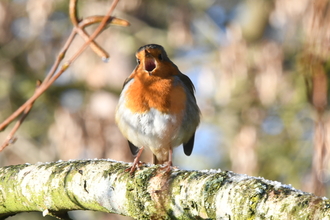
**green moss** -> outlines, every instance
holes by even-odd
[[[150,219],[150,213],[157,213],[155,205],[151,200],[151,196],[147,190],[150,178],[153,177],[158,166],[154,166],[149,168],[146,168],[140,171],[136,171],[133,178],[128,172],[126,175],[128,179],[127,184],[126,196],[128,203],[128,213],[135,218],[140,219]]]
[[[27,164],[22,164],[24,165],[16,165],[8,167],[1,168],[2,172],[1,174],[0,172],[1,180],[1,200],[6,201],[6,206],[0,206],[0,212],[5,214],[6,210],[11,210],[16,209],[14,208],[18,206],[15,204],[19,204],[18,207],[20,207],[25,204],[26,204],[26,202],[20,192],[15,191],[15,188],[17,184],[21,184],[17,181],[17,173],[28,166]]]
[[[108,170],[104,170],[103,173],[103,177],[106,178],[107,178],[113,174],[117,174],[115,175],[119,176],[123,173],[125,172],[128,173],[124,170],[126,169],[124,164],[118,163],[113,163],[109,169]]]
[[[197,171],[192,171],[192,172],[189,176],[189,181],[191,181],[195,180],[200,179],[200,177],[204,176],[204,174]]]
[[[254,219],[258,217],[258,218],[263,219],[262,215],[257,214],[257,208],[258,206],[262,201],[267,191],[267,185],[260,180],[256,179],[252,179],[254,180],[241,181],[238,185],[234,190],[237,191],[232,195],[236,195],[238,197],[237,199],[233,198],[233,199],[236,203],[234,206],[236,210],[235,209],[235,213],[239,215],[242,219]],[[241,209],[243,208],[240,207],[245,207],[248,206],[248,208]]]
[[[205,210],[207,214],[210,218],[215,218],[216,216],[214,204],[214,197],[220,188],[223,184],[224,180],[223,174],[221,173],[217,174],[214,174],[205,184],[203,191],[204,204]]]
[[[17,172],[26,167],[31,166],[28,164],[17,164],[19,165],[14,165],[2,167],[1,169],[6,170],[4,171],[12,170],[17,171]]]

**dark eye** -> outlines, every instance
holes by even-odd
[[[162,54],[158,54],[160,55],[158,57],[160,61],[163,60]]]
[[[138,59],[136,59],[137,63],[140,64],[140,60]]]

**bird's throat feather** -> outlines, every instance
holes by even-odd
[[[163,113],[168,114],[178,114],[184,111],[186,103],[186,95],[183,86],[173,86],[173,79],[161,79],[152,82],[144,83],[140,81],[142,80],[137,80],[136,83],[130,85],[130,86],[126,92],[126,96],[127,100],[126,105],[132,112],[141,113],[148,112],[152,107]]]

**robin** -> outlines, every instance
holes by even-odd
[[[132,153],[137,154],[132,166],[129,170],[132,175],[139,164],[139,159],[144,148],[147,147],[153,152],[153,164],[165,164],[168,171],[171,169],[173,148],[183,144],[184,153],[188,156],[192,153],[194,142],[195,131],[200,121],[200,111],[196,103],[194,92],[195,88],[189,77],[181,73],[177,66],[169,59],[163,47],[156,44],[151,44],[140,47],[136,53],[137,66],[130,76],[125,80],[116,111],[116,122],[124,137],[128,139],[128,143]]]

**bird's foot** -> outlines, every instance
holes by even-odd
[[[173,169],[177,169],[179,167],[173,166],[172,162],[168,161],[169,162],[165,162],[163,167],[160,168],[160,169],[165,171],[165,173],[170,173]]]
[[[130,167],[126,169],[125,168],[125,172],[129,172],[131,176],[132,175],[133,177],[135,170],[140,168],[140,166],[144,164],[144,162],[138,161],[134,161],[131,167]]]
[[[144,147],[141,147],[138,152],[137,156],[135,158],[131,167],[124,170],[127,172],[129,171],[129,172],[132,177],[136,169],[139,169],[139,167],[142,163],[143,165],[143,162],[139,161],[139,159],[143,151]]]

